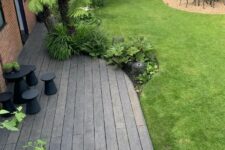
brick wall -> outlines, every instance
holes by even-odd
[[[19,27],[18,24],[16,12],[14,2],[14,0],[1,0],[6,24],[2,30],[0,30],[0,54],[2,58],[2,62],[4,63],[16,60],[23,46],[22,44]],[[36,23],[36,19],[35,15],[30,12],[27,7],[27,0],[24,2],[26,18],[28,26],[29,32],[31,32]],[[0,91],[3,91],[5,88],[5,82],[2,76],[2,70],[0,66]]]
[[[16,14],[13,0],[2,0],[2,6],[6,23],[6,24],[2,30],[0,32],[0,53],[2,58],[2,62],[5,63],[13,60],[18,56],[19,52],[19,51],[22,47],[22,45],[19,28],[18,25],[17,18]],[[2,89],[4,89],[4,81],[2,77],[2,70],[0,69],[1,70],[0,81],[1,82],[0,87]]]
[[[34,28],[34,27],[36,23],[36,18],[35,14],[29,11],[28,6],[28,0],[25,0],[24,3],[24,8],[27,22],[28,26],[29,33],[31,33],[33,28]]]

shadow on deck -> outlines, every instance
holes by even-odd
[[[41,107],[41,111],[36,115],[27,116],[25,120],[22,124],[19,132],[10,132],[0,129],[0,150],[20,150],[28,141],[32,141],[38,139],[43,139],[47,141],[47,149],[54,150],[104,150],[151,150],[152,146],[144,119],[142,113],[138,98],[131,82],[124,72],[118,69],[106,65],[105,61],[97,59],[92,59],[85,56],[76,56],[67,61],[57,61],[49,58],[43,45],[44,37],[46,30],[42,24],[37,24],[34,30],[20,55],[19,60],[22,64],[32,64],[37,66],[36,75],[39,76],[46,72],[54,72],[56,75],[56,84],[58,88],[58,94],[51,96],[45,96],[43,90],[43,84],[40,80],[36,88],[40,91],[39,100]]]

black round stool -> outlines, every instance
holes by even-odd
[[[26,114],[35,114],[39,112],[41,108],[40,107],[39,102],[38,104],[37,98],[39,94],[38,90],[36,89],[32,89],[25,91],[22,95],[22,97],[26,103]]]
[[[3,92],[5,93],[1,93],[0,96],[0,102],[2,103],[3,109],[9,111],[7,112],[14,113],[12,112],[16,111],[16,107],[15,106],[12,102],[11,100],[13,96],[12,92]],[[12,116],[12,114],[4,114],[3,117],[8,117]]]
[[[34,65],[31,65],[29,66],[31,71],[26,77],[26,81],[29,86],[34,86],[38,84],[38,80],[36,76],[34,70],[35,72],[36,68]]]
[[[57,93],[57,89],[55,84],[54,81],[55,77],[56,77],[54,73],[45,73],[47,74],[43,74],[41,77],[41,80],[45,82],[45,94],[48,95],[52,95]]]

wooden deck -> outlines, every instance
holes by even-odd
[[[138,98],[131,82],[124,72],[118,69],[106,65],[105,61],[97,59],[92,59],[85,56],[76,56],[67,61],[56,61],[49,58],[43,45],[44,37],[46,30],[42,24],[38,24],[28,40],[18,60],[23,64],[34,64],[37,68],[36,73],[37,77],[46,72],[54,72],[57,77],[55,81],[58,88],[58,94],[51,96],[46,96],[43,92],[43,84],[40,80],[36,88],[40,91],[39,100],[42,109],[37,115],[27,116],[25,120],[22,124],[19,132],[10,132],[0,129],[0,150],[20,150],[28,141],[32,141],[38,139],[43,139],[47,141],[47,149],[54,150],[153,150],[152,146],[144,119],[142,113]]]

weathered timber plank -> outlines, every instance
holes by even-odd
[[[125,122],[126,124],[127,132],[129,140],[131,150],[140,150],[142,149],[139,135],[138,134],[136,123],[134,117],[133,111],[131,105],[127,90],[126,84],[125,81],[124,74],[121,70],[117,70],[116,73],[117,81],[120,93],[120,97],[123,109]]]
[[[85,90],[84,92],[85,85],[84,87],[85,82],[84,80],[85,72],[84,63],[84,59],[82,56],[77,58],[78,67],[77,72],[77,83],[76,98],[74,122],[74,128],[73,145],[73,149],[80,148],[84,149],[83,148],[84,138],[84,105],[85,99],[84,101],[85,95]]]
[[[90,58],[86,57],[85,58],[85,74],[84,78],[85,82],[85,89],[84,87],[85,92],[85,96],[84,101],[85,101],[84,112],[84,150],[94,150],[95,145],[94,140],[95,142],[94,133],[94,119],[93,94],[93,89],[92,80],[93,82],[92,73],[92,61]]]
[[[57,101],[58,99],[58,91],[55,95],[49,96],[48,103],[46,111],[45,117],[42,129],[41,138],[46,138],[51,137],[53,124],[55,115]],[[63,63],[61,62],[56,61],[52,61],[50,64],[49,70],[47,71],[54,72],[55,72],[56,76],[55,83],[58,89],[59,89],[59,86],[61,78]]]
[[[62,138],[61,149],[67,150],[71,150],[73,145],[73,129],[74,115],[75,109],[74,111],[75,105],[76,88],[77,76],[77,60],[75,56],[71,61],[69,79],[67,94],[67,101],[66,105],[64,121],[63,130],[63,134]]]
[[[94,117],[95,135],[95,149],[98,150],[105,150],[106,148],[105,130],[104,127],[104,115],[103,104],[101,92],[100,75],[100,69],[99,60],[97,59],[93,59],[92,65],[93,69],[93,86],[94,94],[93,92],[94,100]]]
[[[50,145],[49,143],[50,147],[49,145],[50,148],[48,149],[53,150],[60,150],[61,145],[60,147],[61,143],[61,137],[53,137],[51,140]]]
[[[144,119],[140,104],[137,94],[131,81],[127,75],[124,75],[126,82],[128,92],[131,103],[131,104],[134,114],[135,119],[139,134],[143,150],[153,150],[153,148],[149,135]]]
[[[67,91],[69,77],[70,67],[70,60],[66,60],[68,61],[64,61],[62,72],[61,80],[60,85],[58,92],[58,99],[56,108],[55,117],[53,125],[52,137],[57,137],[62,136],[63,125],[65,109],[66,105]]]
[[[126,130],[125,122],[123,112],[122,106],[120,98],[119,91],[116,78],[115,70],[116,69],[111,66],[109,66],[108,69],[109,82],[110,86],[112,102],[113,104],[113,108],[115,120],[116,129],[118,141],[118,146],[120,150],[129,150],[130,148],[128,137]]]
[[[110,150],[118,150],[118,145],[116,133],[114,118],[112,102],[110,92],[109,82],[107,68],[105,61],[101,60],[100,61],[100,70],[101,82],[102,96],[104,111],[104,115],[105,129],[106,139],[107,149]]]

